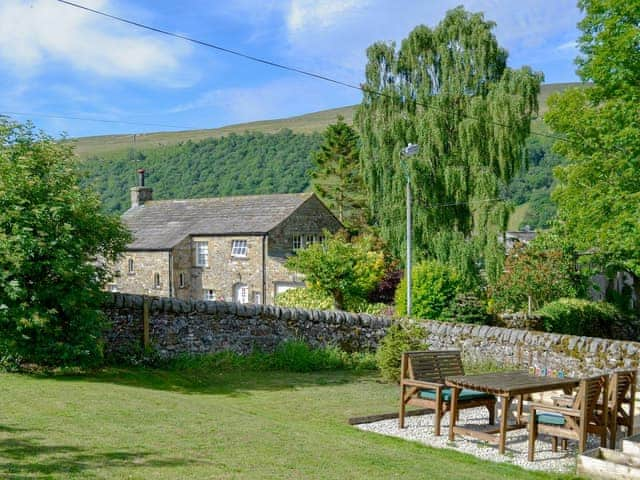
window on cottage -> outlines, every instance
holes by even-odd
[[[195,262],[196,266],[200,267],[204,267],[208,266],[208,242],[204,241],[196,241],[195,244]]]
[[[245,240],[233,240],[232,243],[232,256],[237,257],[246,257],[247,255],[247,241]]]
[[[184,273],[179,273],[178,281],[179,285],[179,288],[184,288],[185,286],[185,277]]]
[[[111,292],[118,292],[118,285],[116,284],[109,284],[108,286],[108,290]]]
[[[161,284],[160,279],[160,274],[158,273],[154,273],[153,284],[154,284],[154,288],[160,288]]]
[[[204,291],[204,300],[207,301],[216,301],[216,295],[215,291],[211,289],[208,289]]]
[[[258,305],[262,304],[262,298],[261,293],[257,292],[255,292],[254,295],[254,304]]]
[[[133,273],[135,272],[134,265],[134,261],[133,259],[129,259],[128,262],[128,273]]]
[[[249,287],[245,284],[237,284],[234,286],[233,297],[235,302],[245,304],[243,303],[248,303],[249,299]]]
[[[314,244],[315,242],[316,244],[316,236],[312,235],[307,235],[306,238],[306,246],[309,246]]]
[[[303,248],[303,236],[301,235],[294,235],[292,239],[292,247],[294,251]]]

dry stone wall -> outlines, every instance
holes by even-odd
[[[490,363],[527,369],[531,366],[554,371],[561,371],[567,376],[582,376],[619,368],[638,368],[640,357],[640,343],[625,341],[549,333],[517,329],[465,324],[426,321],[421,323],[426,333],[425,339],[432,349],[460,349],[466,361],[481,363]]]
[[[243,305],[225,302],[185,301],[175,299],[113,293],[103,308],[113,325],[107,335],[107,353],[117,353],[139,351],[145,337],[144,314],[146,300],[148,308],[148,335],[150,347],[164,357],[185,353],[199,354],[230,350],[245,354],[257,348],[271,352],[282,340],[301,339],[315,347],[337,345],[348,351],[375,349],[392,322],[391,318],[341,312],[295,309],[264,305]],[[533,365],[550,370],[563,371],[566,376],[580,376],[617,368],[639,368],[640,343],[539,332],[520,329],[429,321],[420,321],[425,331],[425,339],[431,349],[460,349],[466,361],[528,368]]]
[[[337,345],[348,351],[374,350],[391,323],[389,318],[375,317],[365,314],[354,314],[343,312],[294,309],[265,305],[253,305],[222,302],[190,301],[126,294],[112,293],[103,308],[112,325],[106,336],[106,354],[125,355],[141,351],[145,336],[145,301],[148,314],[148,332],[149,346],[161,356],[168,357],[186,353],[193,354],[212,353],[227,350],[245,354],[256,348],[269,352],[284,340],[301,339],[315,347]]]

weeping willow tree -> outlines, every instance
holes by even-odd
[[[498,233],[506,228],[509,211],[507,204],[494,200],[500,196],[500,190],[520,168],[532,116],[537,113],[537,101],[542,75],[526,67],[516,70],[506,67],[507,52],[499,46],[493,33],[494,23],[484,20],[483,14],[472,14],[459,7],[448,12],[443,21],[433,29],[421,25],[415,28],[396,51],[395,43],[376,43],[369,47],[363,99],[356,114],[355,122],[362,139],[361,162],[372,214],[384,237],[399,257],[405,246],[405,186],[408,175],[413,194],[414,243],[418,256],[449,258],[460,264],[469,261],[458,257],[475,253],[484,258],[490,278],[500,270],[497,243]],[[420,152],[410,157],[401,157],[401,149],[409,143],[418,143]]]

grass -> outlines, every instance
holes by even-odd
[[[525,216],[527,212],[529,207],[529,203],[528,202],[521,205],[516,206],[513,213],[510,215],[507,228],[508,231],[518,231],[519,227]]]
[[[135,135],[135,146],[133,134],[128,134],[85,137],[71,140],[76,144],[76,153],[81,158],[113,152],[126,151],[134,146],[142,152],[146,149],[172,145],[189,140],[196,141],[208,138],[216,138],[234,133],[241,134],[247,131],[254,131],[266,133],[274,133],[286,128],[298,133],[322,132],[328,124],[335,122],[338,115],[342,115],[347,123],[351,123],[357,106],[353,105],[288,118],[253,122],[227,126],[221,128],[140,134]],[[542,85],[539,97],[540,115],[544,114],[547,110],[547,99],[550,94],[563,90],[568,87],[580,85],[579,83],[557,83]]]
[[[397,405],[397,386],[379,382],[376,375],[341,371],[297,373],[216,370],[191,364],[188,369],[110,368],[90,375],[31,376],[15,374],[0,374],[3,387],[3,406],[0,424],[0,479],[49,478],[159,479],[326,478],[330,479],[393,478],[467,479],[513,478],[536,479],[557,478],[550,475],[525,471],[511,465],[490,463],[453,451],[432,449],[422,445],[360,431],[346,423],[348,417],[393,411]]]

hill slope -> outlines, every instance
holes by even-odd
[[[289,129],[295,133],[305,133],[320,132],[329,124],[335,122],[337,116],[342,115],[347,123],[352,123],[353,116],[356,106],[347,106],[289,118],[254,122],[227,126],[215,129],[209,129],[168,132],[161,132],[135,135],[135,145],[133,134],[86,137],[71,140],[75,143],[77,155],[81,158],[115,152],[123,152],[133,148],[144,150],[178,144],[189,140],[196,141],[208,138],[217,138],[234,133],[240,134],[248,132],[276,133],[283,129]],[[542,85],[539,97],[540,116],[547,111],[547,98],[553,93],[563,90],[568,87],[582,85],[579,83],[558,83]]]

